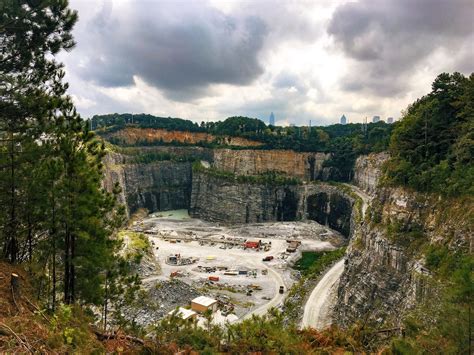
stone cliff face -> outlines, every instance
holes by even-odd
[[[470,218],[463,214],[463,205],[453,205],[451,201],[445,201],[437,196],[422,194],[400,188],[377,187],[377,176],[380,176],[380,165],[386,158],[379,159],[372,157],[359,158],[356,169],[363,169],[356,176],[368,176],[374,179],[354,181],[361,187],[372,193],[373,197],[369,210],[364,220],[356,226],[345,257],[345,268],[340,280],[334,316],[334,321],[342,326],[347,327],[357,321],[373,323],[386,326],[400,325],[404,316],[409,309],[416,305],[419,300],[426,296],[426,279],[431,273],[425,266],[421,243],[425,245],[441,241],[453,249],[469,250],[472,232],[472,210]]]
[[[104,160],[105,170],[104,186],[110,191],[115,183],[119,183],[123,190],[119,198],[121,203],[125,204],[129,214],[140,208],[145,208],[150,211],[165,210],[180,208],[188,208],[191,202],[192,176],[191,162],[179,162],[179,160],[204,160],[217,169],[242,175],[253,175],[273,171],[278,171],[290,177],[295,177],[308,181],[318,179],[325,180],[330,178],[330,170],[322,167],[323,163],[330,155],[319,153],[297,153],[292,151],[270,150],[250,150],[212,149],[197,147],[182,147],[159,146],[155,147],[145,147],[127,148],[125,153],[110,152]],[[263,209],[261,213],[256,213],[248,220],[295,220],[296,216],[292,205],[293,199],[288,192],[279,203],[278,207],[268,207]],[[168,154],[172,156],[172,160],[147,163],[136,163],[136,158],[150,153],[157,154]],[[219,199],[229,198],[224,194],[217,197]],[[254,187],[248,186],[250,196]],[[262,196],[262,201],[269,201],[268,197]],[[260,209],[254,206],[252,212]]]
[[[323,164],[325,160],[329,159],[330,155],[325,153],[304,153],[285,150],[241,150],[215,149],[213,157],[213,164],[218,169],[228,171],[238,175],[255,175],[270,171],[275,171],[280,172],[286,175],[296,177],[306,181],[320,180],[324,181],[330,179],[331,170],[327,168],[323,168]]]
[[[383,206],[388,206],[382,201],[390,198],[394,206],[406,206],[406,200],[400,196],[390,195],[390,190],[386,190],[385,195],[378,186],[381,173],[381,166],[388,158],[388,154],[382,153],[359,157],[355,163],[353,183],[373,197],[369,211],[362,222],[355,225],[353,236],[345,256],[345,267],[339,283],[337,301],[333,316],[335,322],[344,327],[348,327],[356,322],[370,322],[398,324],[405,311],[414,304],[420,272],[422,268],[417,260],[413,260],[405,248],[395,243],[387,234],[381,222],[387,216],[382,216]],[[400,218],[403,214],[407,221],[413,219],[412,212],[396,210],[393,217]],[[379,223],[374,223],[372,219],[377,219]],[[411,210],[416,211],[417,207]]]
[[[414,304],[420,272],[423,268],[408,256],[405,249],[390,241],[383,230],[364,225],[359,231],[360,235],[351,242],[345,257],[345,268],[340,280],[334,317],[335,322],[344,327],[348,327],[356,322],[375,322],[379,324],[388,323],[399,325],[403,314]]]
[[[381,153],[375,153],[358,157],[355,163],[354,170],[354,174],[352,183],[357,186],[364,190],[370,194],[374,194],[376,191],[378,183],[382,173],[381,168],[383,164],[388,160],[389,156],[385,151]]]
[[[326,184],[285,185],[279,186],[260,184],[243,183],[215,177],[206,173],[200,172],[193,175],[190,212],[193,217],[228,223],[249,223],[269,221],[291,221],[305,219],[314,220],[321,224],[326,225],[340,232],[347,237],[350,235],[351,217],[354,200],[351,196],[334,186]]]
[[[163,161],[159,161],[148,163],[133,163],[133,157],[117,153],[109,153],[104,160],[105,171],[104,186],[107,190],[111,191],[115,183],[119,183],[122,190],[119,196],[119,201],[126,206],[127,214],[132,214],[140,208],[145,208],[151,211],[178,209],[187,209],[190,203],[192,176],[192,162]],[[178,150],[174,153],[179,154],[189,153],[189,152]],[[197,155],[207,153],[199,150],[193,153]]]

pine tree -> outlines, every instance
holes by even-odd
[[[70,31],[77,19],[77,13],[69,9],[67,0],[20,1],[16,0],[5,0],[0,3],[0,41],[1,45],[0,60],[0,176],[0,202],[5,208],[0,209],[0,243],[3,257],[13,263],[28,261],[31,271],[37,274],[40,294],[48,296],[50,308],[54,310],[58,301],[58,294],[62,291],[64,295],[63,301],[69,304],[78,301],[101,304],[103,299],[105,274],[116,267],[115,253],[119,243],[110,237],[123,221],[123,212],[118,206],[114,194],[104,191],[101,184],[104,147],[89,130],[87,125],[76,112],[71,98],[67,96],[67,83],[63,82],[64,74],[63,66],[53,59],[60,50],[69,50],[75,45]]]

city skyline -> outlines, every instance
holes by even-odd
[[[336,123],[342,112],[353,122],[361,122],[365,116],[398,117],[409,104],[429,90],[432,82],[439,73],[458,71],[468,75],[474,70],[472,11],[472,1],[458,0],[455,7],[443,0],[382,0],[375,2],[364,0],[357,2],[324,0],[316,2],[226,1],[209,0],[182,2],[131,0],[112,1],[72,0],[71,7],[79,11],[79,20],[73,32],[77,44],[73,55],[62,53],[57,60],[65,62],[66,79],[69,83],[71,96],[79,112],[86,118],[95,114],[131,112],[186,118],[198,122],[206,119],[221,120],[231,116],[242,116],[267,118],[270,111],[277,112],[276,125],[288,125],[290,121],[303,126],[311,119],[316,126]],[[455,22],[444,20],[448,18],[457,18]]]

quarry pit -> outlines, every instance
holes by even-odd
[[[145,288],[151,288],[161,283],[177,280],[195,290],[201,295],[211,297],[219,301],[219,310],[214,317],[215,323],[234,322],[256,315],[264,315],[272,307],[279,308],[283,303],[289,289],[299,278],[298,272],[291,267],[301,256],[301,251],[323,251],[332,250],[344,244],[344,238],[341,234],[313,221],[273,222],[231,225],[205,221],[189,217],[186,209],[153,213],[135,224],[132,229],[146,234],[152,245],[154,257],[160,268],[160,274],[147,276],[142,280]],[[160,307],[164,308],[162,314],[167,314],[178,306],[188,306],[191,300],[183,298],[168,304],[164,302]]]

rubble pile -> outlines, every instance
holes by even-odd
[[[190,300],[202,295],[196,288],[181,281],[176,279],[172,279],[168,281],[160,281],[160,282],[147,285],[146,295],[147,301],[140,304],[139,309],[128,310],[127,313],[134,313],[135,322],[142,326],[146,326],[151,325],[159,321],[171,311],[180,306],[184,307],[189,305]]]

